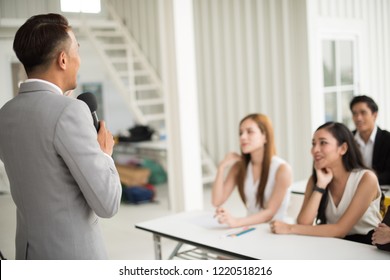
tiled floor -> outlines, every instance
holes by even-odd
[[[110,258],[120,260],[124,259],[135,260],[149,260],[154,259],[154,252],[152,234],[135,228],[134,224],[144,221],[168,215],[173,213],[168,208],[168,194],[166,185],[156,186],[158,202],[139,205],[122,204],[120,209],[116,216],[110,219],[100,219],[100,222]],[[10,194],[0,194],[0,249],[7,259],[14,259],[14,240],[16,224],[15,217],[15,207]],[[225,206],[236,215],[245,215],[245,210],[237,193],[234,193]],[[171,251],[175,247],[175,242],[162,238],[162,248],[163,258],[166,259]],[[205,186],[204,189],[204,200],[205,210],[213,211],[210,201],[210,187]],[[299,207],[300,202],[293,199],[289,213],[290,217],[294,215]]]

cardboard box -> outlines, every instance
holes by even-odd
[[[148,183],[150,174],[150,170],[149,169],[135,166],[128,165],[124,165],[116,164],[116,167],[118,171],[120,177],[121,183],[127,186],[142,186]]]

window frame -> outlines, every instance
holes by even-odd
[[[323,33],[319,40],[319,48],[320,46],[319,56],[320,78],[319,80],[320,84],[320,89],[322,104],[323,120],[326,121],[326,108],[325,95],[331,93],[336,93],[336,121],[345,123],[351,129],[353,129],[352,114],[349,114],[347,123],[343,122],[343,109],[342,94],[351,90],[353,96],[358,95],[360,90],[359,59],[359,36],[355,33],[345,33],[341,34],[333,33]],[[353,57],[352,55],[353,79],[353,83],[350,85],[342,85],[341,82],[340,59],[339,43],[345,41],[352,42]],[[336,85],[332,86],[324,86],[324,71],[323,66],[324,58],[323,45],[324,41],[328,41],[335,42],[335,67]]]

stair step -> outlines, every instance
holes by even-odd
[[[88,26],[90,26],[92,30],[92,31],[99,30],[111,30],[116,29],[120,27],[120,24],[113,20],[91,19],[93,18],[89,19],[88,20]],[[79,28],[85,28],[85,21],[80,19],[75,19],[72,19],[72,26]]]
[[[118,37],[123,37],[122,31],[121,33],[119,30],[96,30],[92,31],[93,35],[96,37],[107,37],[111,38]]]
[[[134,76],[138,77],[145,76],[149,75],[149,72],[146,70],[138,70],[134,72]]]
[[[137,100],[137,102],[136,102],[138,106],[141,106],[156,105],[164,104],[164,100],[161,98],[155,98],[153,99],[147,99],[141,100]]]
[[[164,120],[165,118],[165,114],[161,113],[162,114],[155,114],[145,115],[145,118],[147,122],[156,121]]]
[[[115,57],[107,55],[109,59],[112,63],[127,63],[127,57],[125,56],[117,56]],[[133,63],[140,63],[141,61],[142,60],[138,57],[133,57]]]
[[[137,70],[133,72],[133,78],[140,77],[146,77],[146,79],[149,75],[149,72],[146,70]],[[123,79],[126,79],[126,83],[128,78],[130,78],[130,74],[128,70],[117,71],[119,77]]]
[[[156,84],[139,84],[141,85],[136,85],[134,88],[135,91],[146,91],[159,89],[159,86]]]
[[[126,79],[130,77],[129,71],[127,70],[121,70],[123,71],[118,71],[118,76],[123,79]],[[133,77],[138,77],[147,76],[148,74],[149,73],[143,74],[142,75],[135,72],[133,73]]]
[[[110,62],[113,63],[127,63],[127,58],[125,57],[109,57]]]
[[[120,44],[122,43],[116,44],[110,44],[104,43],[101,45],[104,50],[127,50],[127,45],[125,44]]]

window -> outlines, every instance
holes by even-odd
[[[349,102],[357,92],[357,85],[355,51],[355,40],[322,40],[323,86],[325,113],[325,121],[336,121],[341,122],[348,126],[351,130],[353,127],[352,116],[349,107]]]
[[[87,13],[100,13],[101,9],[101,5],[100,0],[61,0],[61,11],[66,12],[73,12],[80,13],[78,12]]]

